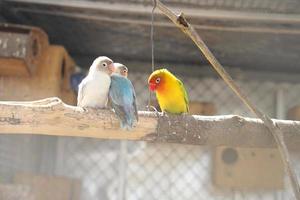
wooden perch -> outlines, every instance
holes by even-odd
[[[156,115],[156,113],[143,111],[139,112],[140,120],[135,128],[130,131],[124,131],[120,130],[118,121],[113,112],[109,110],[84,109],[77,107],[64,104],[59,98],[50,98],[31,102],[0,102],[0,134],[32,134],[62,136],[74,136],[107,139],[121,139],[165,142],[169,142],[200,145],[222,145],[252,147],[276,147],[276,144],[268,130],[263,124],[261,120],[229,115],[209,117],[205,116],[194,116],[186,115],[182,116],[174,115],[166,116]],[[296,149],[300,147],[300,135],[298,131],[300,128],[300,122],[279,120],[274,120],[284,133],[285,139],[289,146]]]

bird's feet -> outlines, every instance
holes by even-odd
[[[162,116],[165,117],[169,117],[167,112],[163,111],[162,112]]]
[[[150,105],[151,106],[147,105],[146,107],[148,111],[154,111],[154,112],[156,116],[156,117],[160,117],[160,113],[155,107]]]

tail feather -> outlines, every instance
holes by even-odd
[[[134,122],[135,121],[137,121],[134,111],[129,107],[124,107],[114,106],[114,110],[116,114],[120,121],[120,127],[125,130],[129,130],[133,128]]]

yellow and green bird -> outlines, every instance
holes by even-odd
[[[166,69],[160,69],[155,71],[150,75],[148,80],[149,88],[151,91],[155,91],[158,102],[162,111],[169,113],[175,114],[188,113],[189,111],[189,102],[187,93],[182,82]]]

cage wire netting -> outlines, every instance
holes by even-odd
[[[9,199],[35,200],[40,198],[36,195],[43,193],[43,198],[50,199],[76,199],[87,200],[110,199],[181,199],[260,199],[295,199],[286,178],[284,187],[277,189],[262,189],[248,190],[229,188],[219,188],[215,186],[212,176],[214,168],[213,155],[214,147],[165,143],[151,143],[128,141],[117,141],[81,138],[22,135],[0,135],[0,182],[8,184],[15,188]],[[216,115],[233,114],[254,117],[224,83],[221,79],[214,77],[206,77],[200,78],[178,74],[185,84],[191,100],[210,102],[216,106]],[[249,80],[239,79],[238,83],[246,92],[256,105],[272,117],[276,117],[277,93],[279,89],[283,91],[285,102],[284,106],[286,110],[295,105],[299,105],[299,98],[300,84],[296,83]],[[130,78],[135,86],[137,94],[139,110],[145,110],[148,101],[147,80],[148,73],[137,72],[131,71]],[[296,155],[293,160],[297,173],[299,169]],[[35,185],[34,189],[30,186]]]
[[[165,200],[274,200],[286,200],[295,199],[285,173],[283,180],[283,187],[247,189],[231,187],[217,187],[214,180],[215,168],[215,147],[207,146],[164,143],[149,143],[138,141],[125,141],[105,140],[86,138],[22,135],[0,135],[0,200],[118,200],[150,200],[154,199]],[[239,70],[239,75],[233,78],[255,105],[272,118],[287,119],[287,111],[300,104],[300,82],[290,82],[288,73],[285,80],[271,79],[266,72],[265,79],[256,79],[256,75],[260,77],[262,73],[258,71],[249,75],[246,71]],[[164,64],[164,68],[172,65],[173,71],[183,82],[187,90],[191,101],[208,102],[215,107],[213,115],[238,115],[246,117],[255,117],[222,80],[216,76],[197,75],[204,69],[200,66],[190,69],[188,64],[184,64],[189,73],[184,73],[176,63]],[[296,0],[218,0],[210,1],[204,0],[184,1],[170,0],[165,2],[170,5],[174,5],[197,8],[218,8],[243,11],[262,11],[266,13],[299,13],[300,3]],[[129,77],[134,84],[137,96],[139,110],[146,110],[148,99],[147,79],[151,71],[149,58],[147,65],[147,69],[135,71],[135,66],[123,60],[129,69]],[[130,40],[129,35],[136,38],[141,35],[150,39],[148,34],[142,35],[144,28],[148,31],[148,27],[134,29],[130,26],[122,29],[118,26],[114,26],[113,39],[117,44],[120,35],[128,34],[128,39],[124,43],[128,44],[130,42],[139,47],[136,51],[142,50],[144,44],[137,39],[137,44]],[[298,176],[300,171],[300,159],[297,151],[292,151],[291,155],[293,166]],[[179,42],[185,36],[179,35],[177,39],[169,38],[168,43],[178,42],[178,49],[186,49],[187,44]],[[125,3],[142,4],[152,5],[152,0],[131,0]],[[93,28],[98,29],[87,20],[83,32]],[[156,55],[155,66],[160,67],[158,63],[164,55]],[[102,29],[106,29],[111,23],[102,22]],[[160,49],[163,43],[156,43],[155,48]],[[196,51],[188,53],[198,56],[200,52]],[[126,2],[122,0],[110,0],[110,2]],[[163,28],[168,36],[169,27]],[[150,54],[150,48],[142,51]],[[159,40],[157,31],[154,40]],[[210,74],[216,74],[212,69]],[[64,23],[71,19],[65,19]],[[66,26],[69,30],[64,31],[73,31]],[[111,35],[110,31],[106,36]]]

